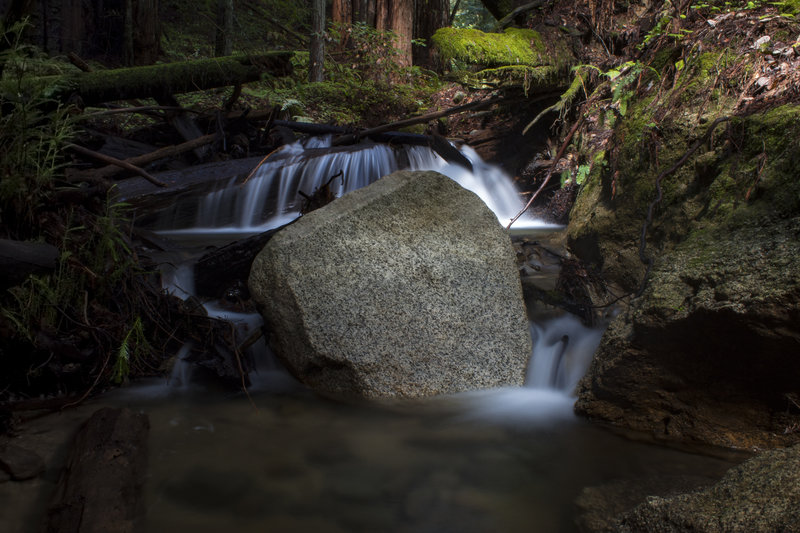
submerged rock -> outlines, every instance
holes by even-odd
[[[307,215],[274,236],[254,261],[249,280],[250,289],[264,316],[275,352],[299,379],[316,390],[333,395],[372,397],[416,397],[523,383],[531,342],[511,240],[488,207],[475,195],[437,172],[397,172]]]
[[[763,453],[730,470],[720,482],[707,489],[668,498],[652,497],[622,517],[620,525],[616,530],[622,532],[656,531],[663,532],[736,533],[800,532],[800,445],[791,448],[773,450]]]

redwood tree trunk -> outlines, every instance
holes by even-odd
[[[439,29],[449,25],[449,0],[416,0],[416,8],[413,39],[423,39],[428,46],[413,46],[413,56],[414,64],[429,67],[433,66],[434,62],[432,54],[433,50],[430,44],[430,37]]]
[[[396,34],[395,43],[395,48],[400,51],[397,61],[400,66],[411,66],[412,62],[412,46],[411,42],[413,33],[414,15],[414,0],[392,0],[391,25],[391,30]]]
[[[332,5],[332,20],[336,23],[349,24],[356,21],[353,20],[353,6],[351,0],[333,0]]]
[[[375,27],[379,30],[390,30],[396,34],[394,46],[400,53],[396,60],[400,66],[410,66],[412,62],[411,40],[412,40],[414,17],[414,0],[376,0],[376,16]]]
[[[356,4],[354,6],[353,22],[360,22],[372,26],[376,26],[376,9],[375,0],[356,0]]]
[[[215,52],[215,56],[227,56],[232,53],[233,45],[233,0],[218,0],[217,5]]]
[[[134,35],[133,35],[135,51],[134,58],[134,65],[151,65],[156,63],[161,52],[160,44],[161,40],[159,17],[159,0],[134,0]]]
[[[324,42],[325,8],[325,0],[312,0],[312,23],[311,34],[310,55],[309,82],[323,82]]]

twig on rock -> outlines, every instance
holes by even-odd
[[[551,178],[558,162],[563,156],[574,135],[585,119],[585,115],[581,114],[580,118],[575,123],[567,135],[551,165],[544,180],[538,189],[531,197],[523,209],[512,218],[506,228],[510,229],[511,225],[529,208],[540,193],[546,186]]]

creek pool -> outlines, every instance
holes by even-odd
[[[530,368],[548,378],[536,388],[499,389],[405,403],[345,403],[318,397],[273,366],[256,375],[249,397],[198,386],[181,376],[182,387],[166,387],[162,381],[118,391],[105,400],[147,412],[151,425],[145,532],[187,531],[200,532],[398,532],[567,532],[580,530],[581,513],[575,501],[590,501],[583,488],[611,483],[692,478],[714,480],[733,464],[729,461],[624,439],[574,416],[570,396],[600,338],[585,343],[586,333],[571,329],[568,335],[557,330],[547,344],[548,359],[536,354]],[[153,229],[172,239],[205,242],[222,234],[255,233],[275,226],[275,221],[298,210],[299,191],[313,192],[340,168],[347,178],[335,183],[340,195],[399,168],[440,170],[483,198],[503,223],[523,206],[511,179],[498,168],[483,162],[468,146],[461,150],[474,166],[471,173],[419,147],[397,150],[375,145],[306,157],[303,151],[330,141],[312,144],[288,146],[285,158],[263,165],[247,184],[231,183],[224,189],[164,211]],[[178,272],[164,285],[191,294],[192,281]],[[527,230],[550,227],[537,220],[521,220]],[[532,333],[545,340],[551,332],[532,327]]]
[[[585,487],[621,481],[629,482],[706,477],[713,481],[734,463],[721,458],[685,452],[623,438],[572,415],[572,398],[556,390],[521,388],[492,390],[401,404],[343,403],[320,397],[276,374],[267,386],[257,383],[249,398],[201,388],[173,393],[153,394],[163,383],[119,391],[105,401],[147,412],[151,425],[145,532],[191,531],[366,532],[579,532],[580,510],[575,504]]]

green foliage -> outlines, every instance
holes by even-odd
[[[440,86],[436,77],[415,67],[406,67],[399,64],[400,53],[394,46],[395,36],[392,32],[380,31],[363,24],[333,25],[328,33],[330,41],[324,67],[325,81],[317,83],[307,83],[308,52],[297,52],[293,59],[294,75],[290,78],[277,80],[261,94],[277,104],[295,120],[345,124],[383,122],[389,117],[418,112],[429,95]]]
[[[137,359],[142,358],[152,350],[145,334],[143,324],[141,317],[137,316],[132,325],[128,330],[117,350],[115,361],[112,369],[111,382],[118,384],[127,382],[131,371],[132,365],[135,365]]]
[[[21,35],[26,27],[26,23],[19,23],[6,30],[0,26],[0,32],[7,41],[4,49],[0,54],[0,65],[2,69],[2,84],[0,88],[0,153],[4,154],[0,160],[0,223],[25,233],[25,229],[34,226],[37,221],[36,208],[44,203],[53,190],[54,179],[63,166],[62,147],[75,134],[68,118],[68,110],[40,97],[30,96],[24,89],[26,77],[52,71],[36,50],[21,43]],[[56,107],[55,111],[48,115],[42,110],[48,107]]]

